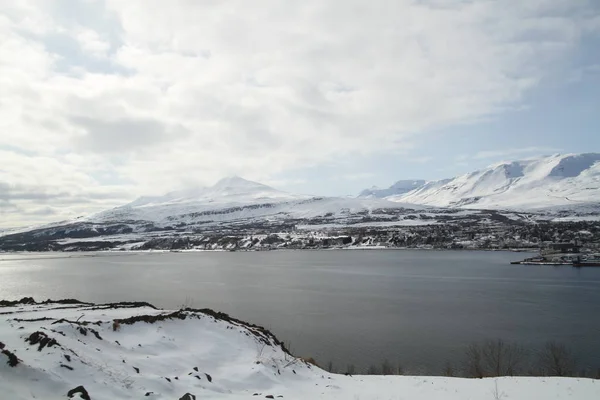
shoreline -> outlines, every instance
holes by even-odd
[[[519,253],[534,253],[539,252],[539,249],[450,249],[397,247],[399,248],[374,246],[371,247],[366,246],[362,247],[345,247],[310,249],[312,248],[296,249],[277,248],[271,249],[242,249],[234,250],[216,249],[212,250],[198,249],[172,250],[153,249],[145,250],[106,250],[88,251],[84,250],[80,251],[47,251],[33,252],[29,251],[19,252],[0,252],[0,262],[5,261],[20,261],[46,259],[85,258],[119,256],[131,256],[141,254],[205,253],[203,252],[216,253],[240,253],[296,251],[355,251],[410,251],[441,252],[445,251],[452,252],[496,252]],[[15,258],[3,259],[2,256],[17,256],[19,255],[30,255],[33,257],[25,258]],[[44,255],[50,255],[45,258]]]

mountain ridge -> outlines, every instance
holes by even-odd
[[[427,182],[407,192],[381,197],[385,200],[438,207],[462,208],[519,209],[536,209],[574,206],[600,202],[600,153],[577,153],[553,155],[514,161],[499,162],[482,169],[464,174],[453,178]],[[359,197],[363,197],[364,190]]]

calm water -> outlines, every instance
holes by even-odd
[[[210,307],[270,328],[300,356],[312,356],[323,363],[332,360],[339,368],[351,363],[363,368],[386,358],[393,362],[401,362],[410,373],[439,373],[447,360],[461,359],[466,344],[488,338],[500,338],[535,347],[548,340],[557,340],[569,344],[575,351],[581,366],[600,367],[600,268],[545,267],[510,265],[509,261],[524,258],[525,254],[496,252],[375,251],[278,251],[274,252],[243,252],[165,253],[58,258],[54,255],[0,255],[0,299],[14,299],[29,295],[39,299],[75,298],[93,302],[143,300],[165,308],[180,307],[183,303],[197,308]]]

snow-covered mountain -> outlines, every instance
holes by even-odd
[[[173,226],[178,224],[207,226],[233,222],[242,223],[249,221],[283,221],[293,219],[309,219],[321,217],[331,219],[346,219],[357,215],[361,218],[373,210],[388,209],[396,210],[407,207],[404,203],[378,199],[331,197],[320,197],[287,193],[260,183],[249,181],[239,177],[229,177],[221,180],[211,187],[172,192],[163,196],[149,197],[142,197],[128,204],[88,216],[77,221],[109,223],[131,221],[144,221],[153,223],[157,227]],[[423,209],[423,206],[410,205],[410,209]]]
[[[381,189],[375,186],[369,189],[363,190],[359,195],[359,197],[366,198],[383,198],[391,196],[404,194],[421,187],[426,184],[426,180],[400,180],[387,189]]]
[[[213,187],[203,187],[171,192],[165,195],[152,197],[143,196],[125,206],[130,207],[147,207],[190,204],[206,204],[210,203],[227,204],[243,204],[270,201],[280,201],[295,200],[308,198],[311,196],[297,195],[288,193],[281,191],[260,183],[250,181],[237,176],[232,176],[221,179]]]
[[[443,208],[400,202],[407,201],[436,203],[439,194],[445,194],[444,203],[455,206],[452,195],[464,193],[467,188],[478,194],[485,188],[493,194],[488,196],[493,200],[500,195],[494,188],[508,180],[504,193],[517,193],[515,199],[536,199],[525,190],[549,190],[531,178],[542,168],[533,161],[526,165],[513,163],[457,178],[449,182],[430,182],[403,195],[377,198],[318,197],[286,193],[262,184],[235,177],[222,180],[213,186],[169,193],[163,196],[143,197],[128,204],[82,218],[0,233],[0,251],[146,250],[154,249],[169,250],[238,250],[284,248],[397,247],[478,248],[526,248],[537,245],[542,238],[523,224],[553,221],[559,222],[555,236],[577,229],[587,232],[581,239],[581,243],[592,243],[595,239],[589,232],[600,217],[600,203],[578,203],[577,208],[528,211],[495,210],[485,205],[481,199],[489,201],[486,197],[457,205],[474,209]],[[556,165],[546,174],[557,180],[556,187],[571,201],[582,196],[573,182],[585,175],[588,182],[598,178],[597,169],[588,169],[576,176],[571,161]],[[574,221],[591,221],[575,227],[570,223]],[[514,241],[514,236],[526,235],[529,239]],[[494,237],[489,236],[492,225],[495,229]],[[565,182],[571,182],[571,186],[559,186]],[[449,189],[454,181],[455,189]]]
[[[584,154],[559,154],[526,160],[498,163],[477,171],[450,179],[428,182],[406,193],[396,195],[386,196],[386,200],[425,205],[444,207],[506,209],[578,208],[600,203],[600,153],[586,153]]]

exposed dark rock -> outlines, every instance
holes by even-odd
[[[61,367],[71,370],[75,369],[72,367],[61,363],[60,366]]]
[[[198,367],[193,367],[194,372],[195,371],[198,371]]]
[[[154,392],[147,392],[146,391],[145,396],[151,396],[149,395],[154,394]]]
[[[56,300],[48,299],[38,304],[49,304],[53,303],[60,304],[78,305],[80,304],[85,305],[89,305],[92,303],[83,302],[79,300],[75,299],[64,299]]]
[[[55,345],[59,345],[57,341],[53,338],[49,337],[46,333],[38,331],[32,333],[29,337],[24,340],[32,345],[39,344],[38,349],[39,352],[45,347],[51,347]]]
[[[34,322],[50,320],[54,320],[54,318],[48,317],[43,317],[39,318],[27,319],[14,318],[13,320],[17,322]]]
[[[94,330],[95,329],[88,328],[91,333],[92,331],[92,335],[93,333],[95,337],[99,340],[103,340],[98,331]]]
[[[80,385],[80,386],[77,387],[68,391],[67,396],[72,399],[75,395],[75,394],[79,393],[81,398],[85,400],[91,400],[91,399],[87,391],[84,387]]]
[[[140,373],[140,369],[136,367],[133,367],[133,368],[136,372],[137,373],[139,374]]]
[[[92,310],[107,309],[128,308],[135,308],[148,307],[154,309],[159,309],[151,304],[147,302],[118,302],[116,303],[112,303],[100,304],[89,309]]]
[[[189,393],[187,393],[183,395],[179,400],[196,400],[196,396]]]
[[[71,359],[70,355],[64,354],[65,359],[69,362],[71,361]]]
[[[11,307],[19,305],[23,305],[36,304],[35,300],[31,297],[23,297],[22,299],[14,301],[4,300],[0,300],[0,307]]]
[[[7,349],[3,349],[1,352],[1,354],[3,354],[7,356],[8,358],[7,364],[11,367],[16,367],[19,363],[20,360],[18,359],[16,355]]]
[[[91,322],[89,321],[81,321],[81,323],[78,319],[77,321],[73,321],[66,319],[59,319],[52,323],[52,325],[63,323],[68,323],[73,325],[77,325],[81,327],[86,327],[89,325],[95,325],[100,326],[102,323],[102,321]]]
[[[272,395],[266,395],[265,398],[272,399],[274,399],[274,396]]]
[[[139,322],[153,323],[170,319],[178,319],[185,320],[187,317],[187,315],[181,311],[177,311],[175,312],[166,314],[150,315],[140,315],[127,318],[119,320],[120,324],[124,324],[129,325]]]
[[[36,302],[34,298],[30,297],[25,297],[21,299],[14,301],[4,300],[0,300],[0,307],[12,307],[20,305],[50,304],[80,305],[90,305],[91,303],[82,302],[76,299],[64,299],[56,300],[48,299],[42,302]]]

